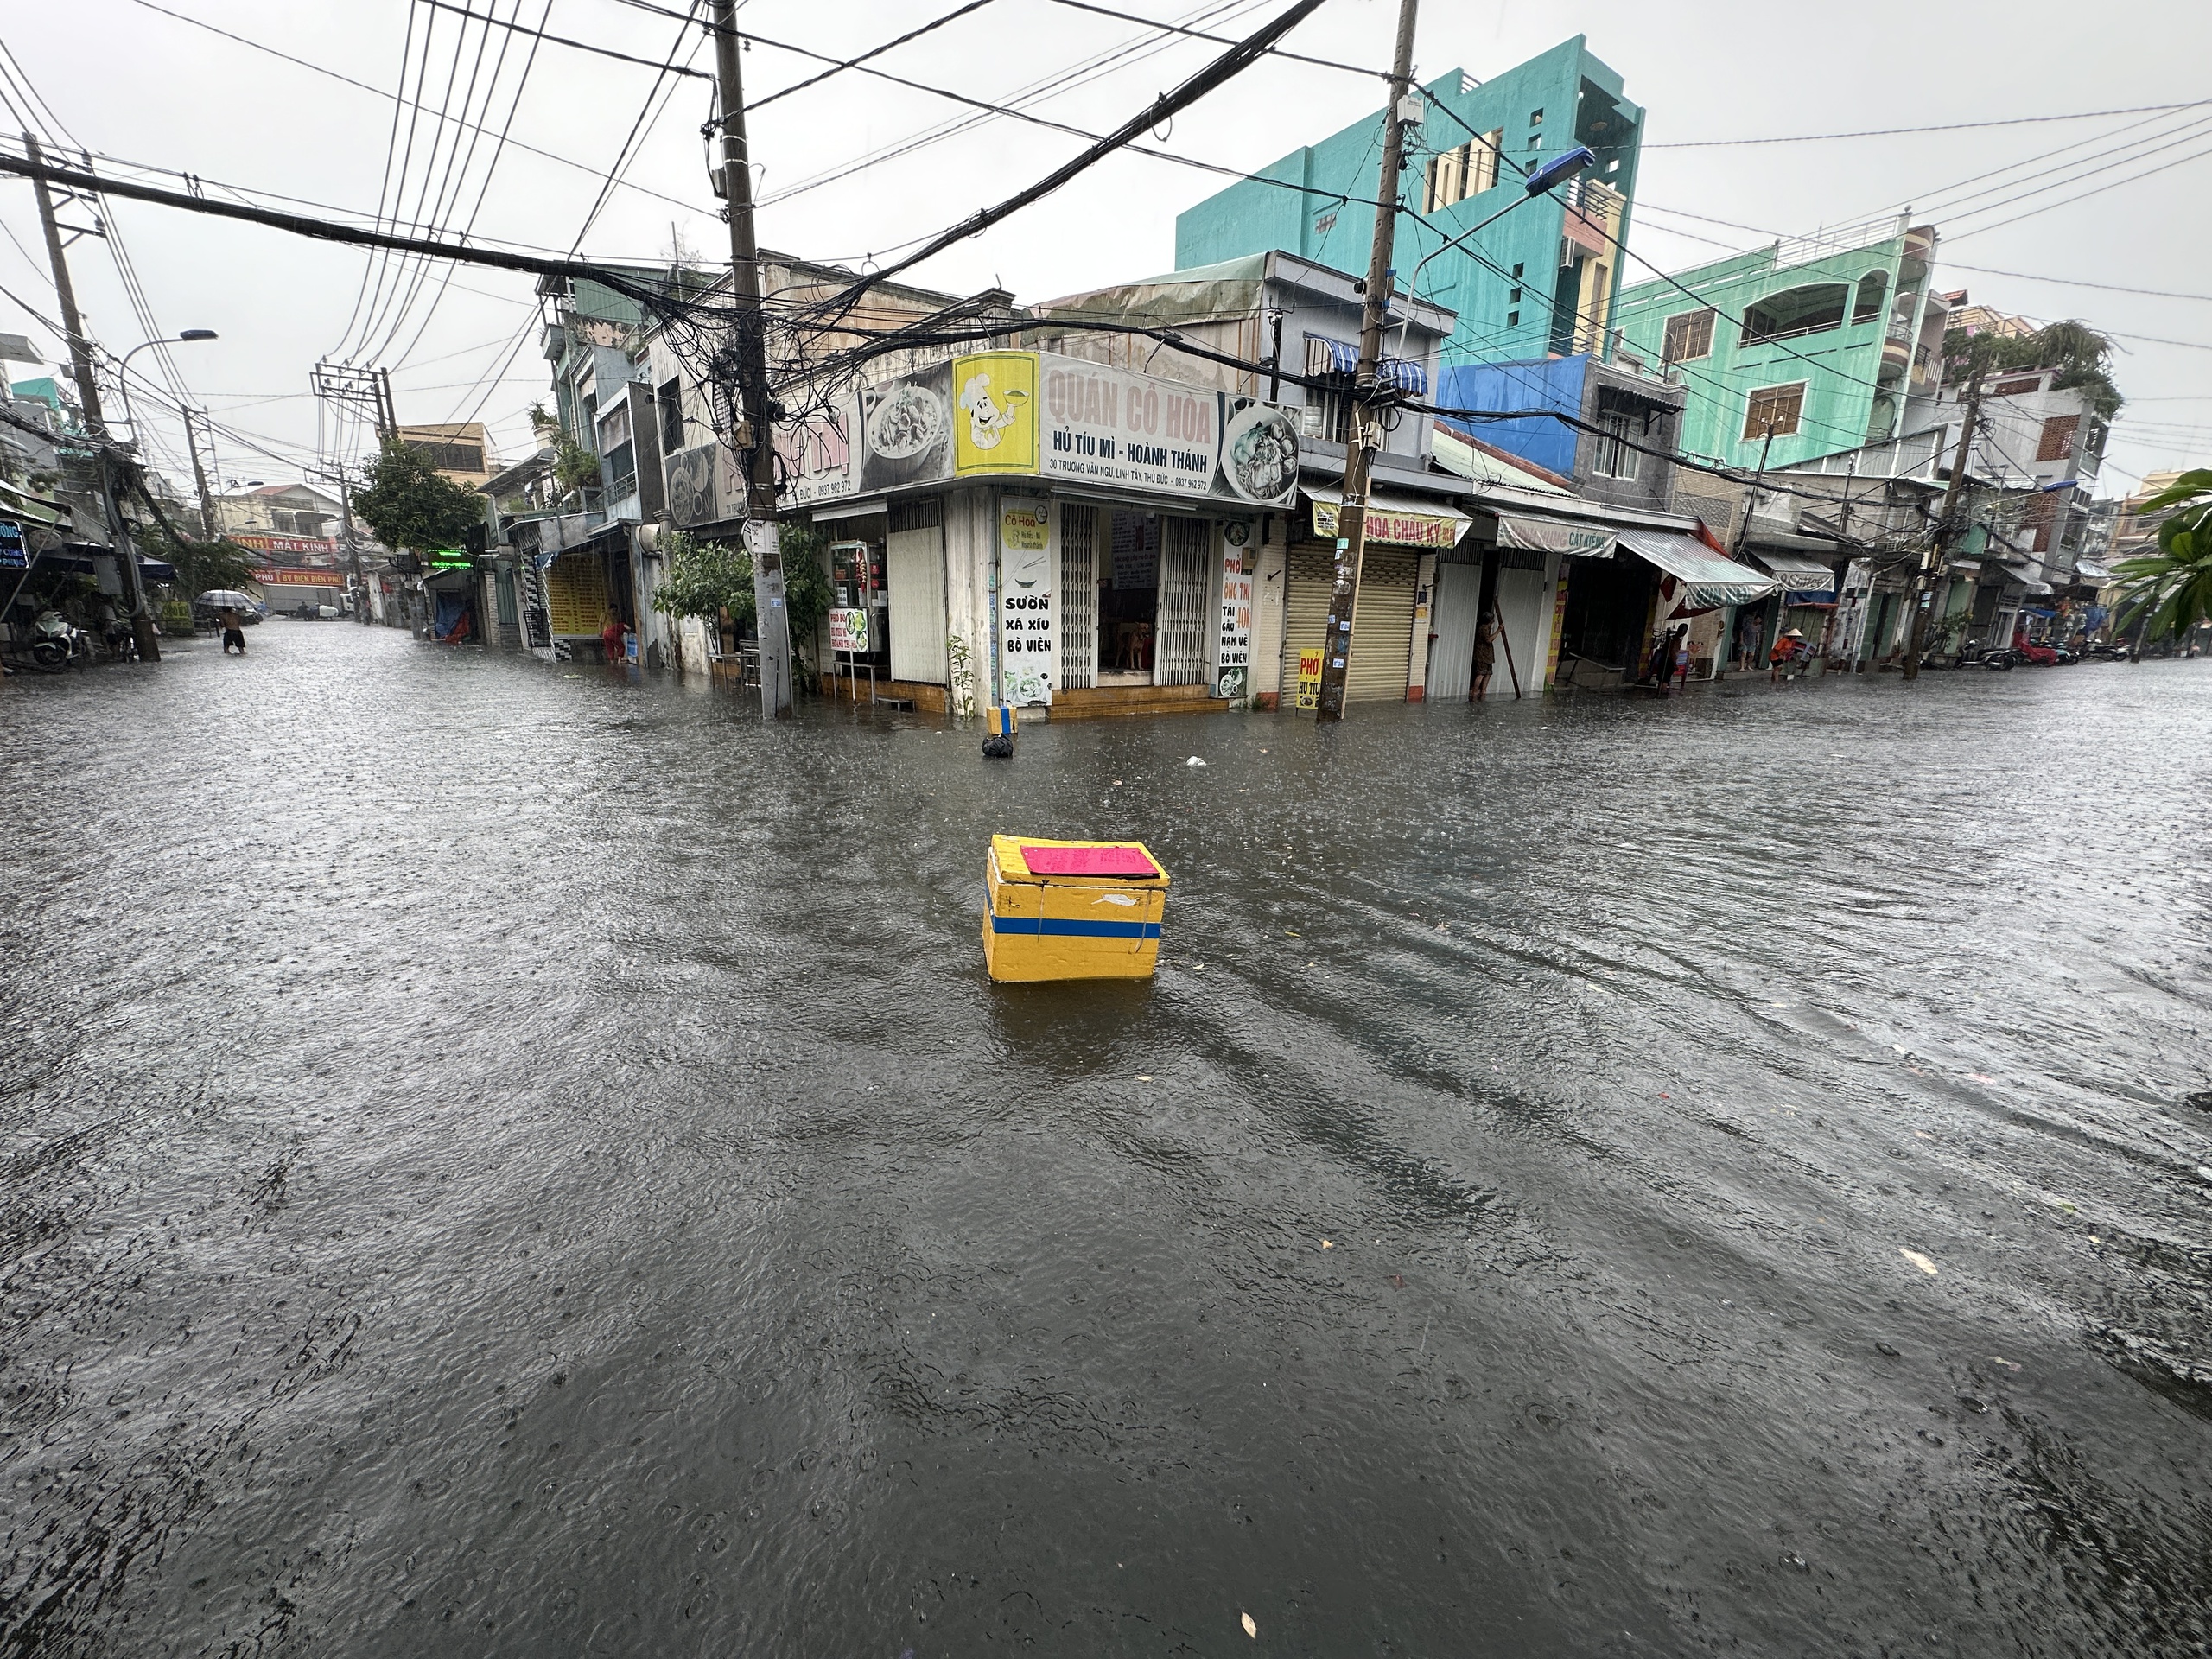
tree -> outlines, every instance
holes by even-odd
[[[2182,474],[2174,486],[2141,504],[2139,514],[2165,513],[2157,530],[2158,553],[2122,560],[2113,568],[2123,586],[2117,619],[2121,632],[2142,621],[2141,642],[2187,634],[2212,619],[2212,469],[2196,469]]]
[[[2057,371],[2052,384],[2055,390],[2082,389],[2089,394],[2090,405],[2100,418],[2110,423],[2125,402],[2106,366],[2114,347],[2110,338],[2077,320],[2063,320],[2023,335],[2007,335],[1989,330],[1970,335],[1961,328],[1949,331],[1945,337],[1946,384],[1959,386],[1993,372],[2044,369]]]
[[[175,589],[188,600],[207,591],[219,589],[239,590],[251,579],[262,559],[227,537],[209,541],[184,541],[158,524],[141,530],[137,538],[142,550],[149,556],[172,564],[176,571]]]
[[[461,547],[469,531],[486,523],[486,499],[480,493],[440,476],[423,451],[399,441],[386,441],[364,487],[357,488],[353,496],[353,510],[387,547],[420,551]]]
[[[742,545],[695,537],[675,531],[664,540],[664,569],[653,597],[653,607],[670,616],[716,619],[725,611],[740,625],[749,625],[754,614],[752,560]]]
[[[600,457],[563,433],[555,437],[553,474],[564,494],[598,486],[601,477]]]
[[[653,599],[654,608],[671,616],[715,619],[725,611],[742,628],[752,629],[756,617],[752,558],[742,544],[697,538],[675,531],[664,542],[666,565]],[[786,613],[795,648],[810,659],[812,642],[830,607],[832,594],[825,563],[826,538],[818,526],[789,522],[780,528],[780,545],[785,566]]]

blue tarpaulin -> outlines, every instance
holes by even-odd
[[[438,639],[451,639],[467,611],[467,594],[464,592],[440,591],[433,595],[436,602],[434,631]]]
[[[1447,368],[1440,372],[1438,403],[1445,408],[1478,410],[1545,410],[1577,418],[1580,417],[1589,357],[1580,356]],[[1573,475],[1579,430],[1561,421],[1541,416],[1507,421],[1469,420],[1446,416],[1446,423],[1486,444],[1560,474]]]

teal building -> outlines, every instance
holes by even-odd
[[[1396,288],[1458,314],[1441,366],[1528,359],[1602,350],[1621,277],[1618,248],[1628,231],[1644,111],[1627,100],[1621,77],[1591,54],[1580,35],[1485,82],[1457,70],[1426,85],[1424,123],[1409,135],[1395,244]],[[1278,250],[1346,271],[1367,269],[1376,199],[1384,111],[1380,111],[1316,143],[1298,149],[1178,215],[1175,266],[1185,270]],[[1522,180],[1531,168],[1580,143],[1598,157],[1585,175],[1538,198],[1522,197]],[[1458,250],[1437,251],[1519,196],[1517,206]]]
[[[1897,216],[1811,237],[1787,239],[1622,289],[1616,310],[1614,360],[1680,384],[1688,393],[1679,441],[1683,451],[1741,468],[1783,467],[1916,433],[1929,425],[1940,389],[1946,302],[1929,289],[1936,232]]]

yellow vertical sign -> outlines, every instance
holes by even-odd
[[[1318,707],[1324,652],[1321,648],[1300,649],[1295,702],[1297,709],[1314,709]]]
[[[1038,472],[1038,360],[1034,353],[1001,352],[961,356],[952,361],[956,474],[1019,473]]]

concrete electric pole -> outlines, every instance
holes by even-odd
[[[188,407],[180,410],[192,461],[203,521],[201,532],[203,539],[213,541],[220,537],[221,531],[195,432],[193,413]]]
[[[1978,425],[1983,377],[1977,372],[1969,384],[1965,402],[1961,433],[1942,507],[1932,541],[1915,571],[1908,593],[1908,637],[1902,670],[1905,680],[1917,679],[1925,641],[1927,619],[1922,609],[1923,589],[1932,594],[1933,573],[1941,571],[1955,536],[1958,512],[1965,494],[1972,444]]]
[[[753,221],[749,161],[734,0],[712,0],[723,147],[722,175],[729,228],[741,411],[735,448],[747,463],[747,544],[752,554],[762,712],[770,718],[790,715],[792,709],[791,654],[776,510],[772,430],[775,410],[769,394],[763,304]]]
[[[137,558],[112,480],[113,464],[92,360],[91,343],[82,327],[52,198],[44,179],[34,179],[34,188],[79,395],[86,433],[92,447],[100,493],[125,613],[130,620],[139,656],[149,662],[160,660],[159,636],[144,599]],[[42,165],[45,158],[35,137],[25,131],[26,153],[34,164]]]
[[[1346,438],[1346,462],[1337,525],[1334,578],[1318,696],[1317,721],[1335,723],[1343,717],[1352,631],[1364,550],[1366,508],[1373,454],[1382,442],[1381,429],[1373,419],[1392,281],[1392,257],[1411,77],[1417,0],[1401,0],[1378,188],[1376,213],[1365,288],[1362,335]]]

